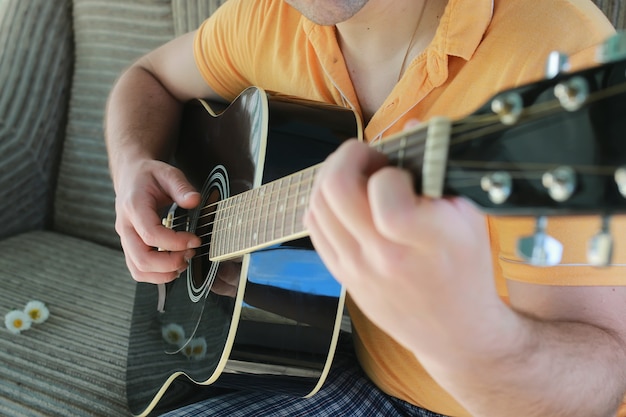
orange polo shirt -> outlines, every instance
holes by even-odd
[[[571,55],[574,66],[591,65],[596,46],[614,32],[608,20],[589,0],[450,0],[431,46],[409,64],[403,77],[365,128],[364,137],[371,143],[400,130],[408,119],[428,120],[431,116],[444,115],[457,119],[468,115],[501,90],[543,77],[546,58],[554,49]],[[233,100],[244,88],[255,85],[268,90],[349,107],[360,113],[359,104],[337,41],[334,27],[315,25],[281,0],[230,0],[202,25],[196,38],[195,51],[197,65],[210,86],[225,99]],[[536,283],[570,285],[623,285],[624,267],[598,269],[586,266],[585,246],[587,241],[599,228],[599,219],[586,218],[551,220],[548,231],[565,245],[563,265],[549,268],[538,268],[527,265],[515,255],[517,237],[533,232],[533,219],[489,217],[488,222],[492,245],[498,291],[506,298],[506,279]],[[380,388],[389,394],[430,410],[450,416],[465,417],[470,415],[426,373],[414,356],[369,321],[349,299],[348,304],[356,337],[355,346],[363,369]],[[626,248],[617,247],[615,263],[626,265]],[[624,235],[626,224],[621,219],[613,224],[615,235]]]

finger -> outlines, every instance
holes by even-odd
[[[373,237],[369,234],[372,223],[367,200],[367,183],[371,174],[386,164],[386,157],[373,149],[362,143],[351,141],[338,149],[323,165],[318,178],[316,187],[312,196],[312,206],[315,211],[315,199],[319,197],[334,214],[339,222],[352,234],[363,239],[369,239]]]
[[[169,166],[167,168],[155,171],[155,178],[162,187],[164,192],[171,197],[174,202],[180,207],[188,209],[195,208],[200,202],[201,196],[189,182],[183,173],[179,169]]]
[[[127,213],[128,217],[128,223],[134,226],[127,226],[122,232],[133,230],[140,236],[144,244],[148,247],[155,248],[159,248],[165,251],[183,251],[190,248],[197,248],[202,244],[200,238],[191,233],[182,231],[176,231],[163,226],[162,219],[157,213],[157,202],[153,200],[149,193],[136,198],[130,207],[117,211],[120,213]],[[119,222],[124,223],[123,217]],[[118,229],[118,233],[122,234]]]
[[[316,250],[332,274],[338,277],[354,271],[360,259],[361,249],[360,244],[342,224],[325,202],[323,196],[319,196],[313,204],[314,206],[307,214],[305,218],[305,224],[309,232],[311,240]]]
[[[146,245],[140,237],[135,233],[128,232],[123,235],[122,242],[125,253],[131,259],[136,270],[141,273],[164,273],[181,272],[186,269],[188,260],[193,258],[195,251],[192,249],[187,249],[183,251],[172,252],[168,251],[158,251]]]
[[[217,275],[218,278],[232,286],[234,286],[238,284],[241,271],[241,262],[228,261],[220,263]]]
[[[422,219],[427,223],[432,224],[432,219],[427,219],[428,215],[417,216],[418,205],[423,202],[414,193],[413,179],[408,172],[393,167],[385,167],[372,175],[368,184],[368,195],[374,226],[382,236],[398,243],[409,243],[415,240],[419,227],[416,223]]]
[[[211,286],[211,291],[218,295],[227,296],[233,298],[237,297],[238,284],[237,280],[237,284],[233,284],[232,280],[226,281],[221,278],[218,275]]]
[[[411,119],[410,119],[404,124],[403,129],[404,130],[410,130],[420,125],[422,123],[417,119],[413,118]]]
[[[173,281],[179,277],[180,273],[176,272],[165,273],[143,272],[139,271],[134,265],[131,260],[127,257],[126,260],[127,267],[135,281],[140,282],[155,284],[164,284]]]

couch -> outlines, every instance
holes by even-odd
[[[20,310],[31,300],[43,301],[51,312],[48,320],[18,335],[0,327],[0,416],[128,416],[125,397],[125,371],[128,334],[134,296],[135,284],[127,271],[114,226],[114,196],[108,172],[102,125],[103,113],[108,92],[120,72],[138,56],[177,35],[193,29],[226,0],[0,0],[0,208],[0,318],[12,310]],[[617,27],[626,27],[626,6],[619,0],[596,0]]]

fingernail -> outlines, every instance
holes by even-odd
[[[184,260],[187,262],[188,262],[194,257],[195,253],[195,251],[191,250],[189,250],[185,252],[184,256]]]
[[[199,247],[202,243],[200,239],[193,239],[189,241],[187,247],[189,249],[194,249]]]
[[[184,198],[185,200],[191,197],[193,197],[191,196],[198,193],[194,191],[188,191],[190,192],[186,192],[183,196],[183,200]]]

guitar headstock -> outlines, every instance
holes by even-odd
[[[520,240],[519,254],[533,264],[548,265],[560,262],[558,242],[554,242],[545,233],[546,216],[561,215],[597,214],[605,218],[603,228],[590,244],[589,261],[600,266],[610,263],[612,247],[609,230],[610,215],[626,213],[626,35],[621,35],[602,49],[605,62],[599,66],[576,72],[567,72],[567,57],[555,53],[548,62],[548,78],[535,83],[505,91],[497,95],[471,116],[454,123],[450,140],[443,194],[465,196],[488,213],[495,215],[522,215],[538,217],[536,230],[533,235]]]

